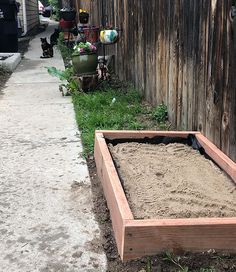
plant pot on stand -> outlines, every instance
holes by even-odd
[[[89,13],[85,12],[80,12],[79,15],[79,22],[82,24],[87,24],[89,20]]]
[[[76,16],[76,11],[72,9],[71,10],[65,9],[61,9],[60,11],[60,15],[61,19],[63,19],[65,21],[74,21]]]
[[[97,64],[97,55],[96,53],[92,53],[78,54],[74,53],[73,55],[72,53],[72,64],[74,71],[77,76],[89,75],[93,75],[96,74]]]

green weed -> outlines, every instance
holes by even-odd
[[[166,252],[165,254],[165,258],[164,256],[163,260],[170,262],[174,264],[180,269],[179,272],[189,272],[189,271],[188,267],[183,267],[180,263],[181,257],[179,256],[173,256],[175,255],[169,252]]]
[[[183,266],[180,262],[181,261],[181,257],[179,256],[175,256],[173,253],[167,252],[166,251],[165,256],[163,259],[165,261],[167,261],[173,264],[178,267],[178,272],[190,272],[189,268],[187,266]],[[198,270],[193,270],[196,272],[215,272],[215,269],[212,267],[208,267],[210,268],[201,268]]]
[[[65,87],[68,93],[72,93],[78,91],[79,87],[78,82],[72,77],[74,76],[73,69],[72,67],[68,68],[64,69],[66,70],[61,70],[54,67],[46,67],[49,74],[58,78],[63,82],[67,82],[65,83],[60,84],[59,89],[60,89],[63,87]]]
[[[161,123],[165,123],[166,120],[167,122],[168,116],[167,106],[163,103],[159,105],[152,111],[152,115],[153,119],[155,119],[158,123],[163,124]]]
[[[152,264],[151,259],[149,256],[147,259],[147,267],[146,272],[152,272]]]
[[[59,21],[60,17],[60,10],[59,1],[57,0],[49,0],[50,5],[53,7],[54,11],[53,18],[57,21]]]

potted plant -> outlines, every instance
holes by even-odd
[[[82,24],[87,24],[89,19],[89,13],[85,10],[80,9],[79,12],[79,22]]]
[[[67,21],[62,18],[61,20],[60,18],[59,25],[62,30],[71,29],[74,27],[75,27],[76,23],[75,21]]]
[[[74,46],[72,56],[72,63],[74,71],[76,75],[89,75],[94,74],[96,73],[97,65],[97,48],[89,42],[80,42],[80,43]]]
[[[75,9],[71,8],[64,8],[60,10],[60,15],[61,19],[63,19],[65,21],[74,21],[76,16],[76,12]]]

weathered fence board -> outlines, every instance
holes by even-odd
[[[169,119],[178,130],[199,130],[210,139],[236,162],[236,64],[236,50],[234,42],[236,33],[230,18],[231,0],[150,0],[146,1],[140,0],[104,0],[104,12],[107,16],[105,23],[122,29],[121,38],[116,46],[106,46],[106,52],[116,55],[116,72],[122,80],[133,81],[136,87],[142,91],[148,101],[155,105],[164,102],[168,107]],[[80,5],[91,11],[92,24],[101,25],[102,1],[98,0],[89,1],[85,0],[80,0]]]

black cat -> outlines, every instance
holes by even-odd
[[[49,58],[53,57],[53,45],[52,45],[47,42],[47,38],[40,38],[41,40],[41,47],[43,51],[43,55],[39,58]]]
[[[57,44],[59,36],[60,31],[58,30],[60,29],[55,29],[54,32],[50,37],[50,44],[53,46]]]

